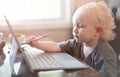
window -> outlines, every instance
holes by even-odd
[[[55,21],[60,20],[58,21],[63,20],[65,20],[66,8],[67,0],[4,0],[0,0],[0,22],[1,22],[0,24],[3,24],[4,20],[2,19],[4,19],[3,15],[6,15],[8,19],[13,25],[19,24],[19,26],[22,25],[24,24],[22,23],[26,24],[31,25],[32,21],[35,26],[36,23],[36,25],[40,24],[41,20],[43,22],[41,23],[46,22],[47,22],[47,19],[50,23],[50,21],[52,22],[56,22],[53,20],[57,20]],[[68,0],[69,1],[71,0]]]

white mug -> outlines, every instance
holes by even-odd
[[[15,34],[20,44],[24,42],[25,40],[25,35],[23,34],[19,34],[17,33]],[[12,44],[12,40],[13,36],[12,34],[9,34],[10,41]]]

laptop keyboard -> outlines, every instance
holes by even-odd
[[[30,61],[27,63],[30,63],[30,67],[31,66],[33,70],[41,70],[39,69],[44,70],[59,69],[73,69],[86,68],[86,65],[85,65],[77,60],[66,53],[45,53],[41,50],[37,51],[39,50],[34,51],[36,50],[29,51],[31,50],[27,50],[26,52],[25,50],[25,56],[26,56],[28,61]]]

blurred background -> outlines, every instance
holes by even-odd
[[[33,35],[40,36],[38,35],[44,34],[48,34],[49,37],[44,40],[53,40],[57,42],[69,39],[70,38],[72,38],[72,16],[76,9],[80,6],[86,3],[93,1],[101,1],[99,0],[0,0],[0,32],[3,32],[5,41],[8,41],[8,37],[10,33],[10,32],[5,21],[4,16],[5,15],[8,19],[13,28],[16,33],[20,33],[26,35],[26,37]],[[119,33],[120,29],[119,24],[120,26],[119,20],[120,22],[120,0],[102,0],[105,1],[107,3],[110,9],[113,13],[114,14],[116,27],[115,32],[117,33],[116,37],[117,38],[109,43],[113,46],[118,55],[120,52],[120,35]]]

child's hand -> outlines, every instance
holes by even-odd
[[[35,36],[30,36],[27,40],[26,38],[26,43],[32,46],[33,46],[33,42],[38,41],[34,39],[38,38]]]

